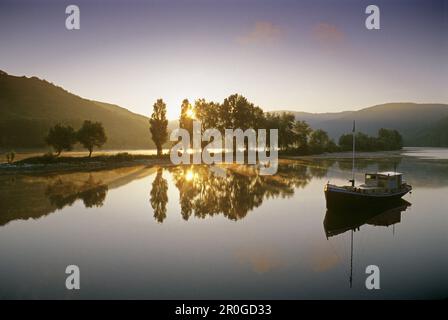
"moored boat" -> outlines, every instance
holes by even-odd
[[[328,183],[325,186],[324,190],[327,204],[327,208],[350,207],[358,207],[371,204],[384,204],[395,201],[399,199],[412,190],[411,186],[404,182],[402,173],[394,172],[380,172],[376,173],[365,173],[365,183],[358,186],[339,186]]]
[[[403,180],[403,173],[394,172],[385,172],[365,173],[365,183],[355,187],[355,121],[353,124],[353,147],[352,174],[351,185],[339,186],[333,184],[327,183],[324,188],[327,208],[342,208],[347,207],[351,208],[364,207],[368,205],[385,205],[390,202],[396,201],[412,190],[412,187]]]

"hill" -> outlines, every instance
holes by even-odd
[[[102,121],[109,139],[104,148],[119,149],[129,149],[150,148],[154,146],[150,138],[148,118],[115,105],[84,99],[46,81],[33,77],[29,78],[12,76],[1,71],[0,76],[0,149],[17,148],[40,148],[45,147],[44,138],[50,127],[57,123],[72,125],[75,129],[80,127],[84,120]]]
[[[49,128],[57,123],[68,124],[78,129],[84,120],[102,121],[109,139],[103,149],[142,149],[155,148],[150,136],[148,118],[116,105],[85,99],[69,92],[62,88],[36,77],[16,77],[0,71],[0,150],[40,149],[45,147],[44,138],[48,132]],[[307,121],[313,129],[324,129],[337,141],[341,135],[351,131],[353,119],[357,124],[357,130],[375,136],[379,128],[396,129],[403,135],[405,146],[423,146],[448,147],[448,104],[387,103],[362,109],[358,111],[349,111],[330,113],[313,113],[290,111],[275,111],[293,113],[297,119]],[[169,131],[177,127],[177,121],[169,121]]]
[[[444,147],[448,147],[448,117],[445,117],[428,126],[427,126],[411,135],[411,138],[414,142],[414,146],[423,146]]]
[[[379,128],[396,129],[404,136],[404,142],[406,146],[443,146],[448,147],[448,142],[446,138],[448,131],[448,104],[442,104],[393,103],[387,103],[366,108],[356,111],[349,111],[337,113],[311,113],[288,111],[295,115],[296,119],[307,121],[314,129],[322,129],[328,132],[330,136],[336,140],[343,134],[351,131],[353,119],[356,121],[357,130],[375,136]],[[441,134],[445,136],[445,139],[439,138]]]

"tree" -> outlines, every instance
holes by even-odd
[[[293,114],[289,113],[282,113],[279,120],[279,132],[278,130],[279,139],[278,143],[281,150],[288,150],[291,145],[293,144],[295,139],[293,130],[295,122],[295,117]]]
[[[193,140],[193,122],[196,117],[196,114],[194,109],[192,105],[190,104],[188,99],[184,99],[182,102],[181,107],[181,112],[179,120],[179,128],[181,128],[187,130],[189,134],[190,140],[189,139],[190,146],[192,146]]]
[[[355,139],[356,146],[356,150],[363,151],[395,150],[398,150],[402,148],[403,140],[401,135],[398,131],[394,130],[390,130],[382,128],[378,132],[378,137],[367,136],[369,135],[359,132],[357,133]],[[343,134],[339,139],[339,145],[341,149],[345,151],[352,150],[353,138],[353,134]]]
[[[303,121],[295,121],[295,122],[292,129],[294,134],[294,142],[299,152],[306,153],[308,149],[308,139],[312,131],[311,127],[309,126],[307,122]]]
[[[334,141],[333,139],[329,139],[328,143],[327,141],[326,150],[324,151],[329,152],[335,152],[339,151],[339,149],[337,145]]]
[[[234,94],[223,100],[224,101],[220,108],[218,116],[220,120],[221,129],[225,129],[227,128],[234,129],[239,128],[243,130],[243,131],[249,128],[255,129],[260,126],[260,115],[264,112],[258,107],[254,106],[254,104],[249,102],[245,97],[239,94]]]
[[[310,148],[313,153],[321,153],[327,151],[334,151],[330,149],[334,149],[335,145],[324,130],[320,129],[319,129],[312,132],[310,138],[309,144]]]
[[[88,149],[89,153],[90,158],[94,147],[100,147],[106,143],[107,139],[103,125],[99,122],[92,122],[88,120],[85,120],[81,128],[78,130],[77,135],[78,141],[82,144],[84,148]]]
[[[340,136],[338,143],[342,151],[347,151],[352,150],[353,144],[353,135],[351,134],[344,134]]]
[[[202,132],[209,128],[218,128],[220,119],[219,116],[219,104],[212,102],[208,102],[204,99],[199,99],[195,101],[194,110],[197,121],[198,119],[201,123],[201,128]]]
[[[278,146],[280,150],[286,151],[294,142],[295,138],[293,130],[295,123],[295,119],[294,115],[290,113],[275,114],[267,113],[265,120],[265,125],[267,129],[278,129]],[[270,140],[268,144],[270,146]]]
[[[265,117],[264,118],[264,122],[263,126],[266,130],[277,129],[279,128],[279,117],[277,114],[271,113],[266,113]],[[270,134],[267,134],[266,141],[266,146],[269,150],[270,149],[271,143],[270,138]]]
[[[400,133],[396,130],[390,130],[382,128],[378,130],[378,143],[380,147],[384,150],[398,150],[402,148],[403,144],[403,139]]]
[[[57,123],[54,127],[50,128],[49,132],[46,138],[45,137],[45,142],[55,150],[58,157],[62,151],[71,151],[77,140],[76,134],[74,129],[70,126],[63,126]]]
[[[355,141],[356,145],[355,148],[359,151],[373,151],[378,150],[377,139],[366,134],[361,132],[357,132],[355,137]],[[340,136],[338,143],[342,151],[348,151],[353,149],[353,134],[344,134]]]
[[[294,148],[302,153],[306,153],[308,149],[308,143],[309,137],[312,131],[311,127],[304,121],[296,121],[295,116],[291,113],[266,113],[260,121],[259,121],[265,129],[278,129],[278,145],[281,150],[286,151],[290,150]],[[270,143],[268,140],[268,147]]]
[[[188,99],[184,99],[182,102],[181,107],[181,113],[179,121],[179,127],[184,129],[188,131],[191,138],[193,135],[193,120],[195,116],[195,113],[193,108]]]
[[[168,132],[167,128],[168,124],[168,120],[166,118],[166,105],[162,99],[158,99],[153,106],[153,112],[149,121],[150,123],[150,130],[152,138],[156,146],[157,150],[157,156],[161,157],[162,153],[162,148],[163,144],[167,141],[168,137]]]

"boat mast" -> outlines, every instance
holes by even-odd
[[[356,186],[355,185],[355,120],[353,121],[352,138],[353,142],[352,165],[352,181],[351,179],[352,187]]]

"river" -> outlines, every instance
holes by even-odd
[[[366,299],[437,298],[448,297],[448,212],[448,164],[447,149],[421,149],[405,150],[403,157],[380,158],[357,160],[356,177],[359,183],[367,171],[399,170],[413,189],[399,206],[381,212],[367,213],[362,211],[337,213],[326,210],[323,188],[326,182],[346,183],[351,175],[351,159],[325,159],[310,161],[284,161],[275,176],[259,176],[252,167],[240,165],[214,166],[147,167],[139,166],[91,172],[72,172],[60,174],[0,174],[0,298],[65,299],[115,298],[160,299],[281,299]],[[69,291],[65,288],[66,267],[73,264],[80,268],[81,289]],[[370,265],[379,266],[381,286],[380,290],[366,290],[366,268]]]

